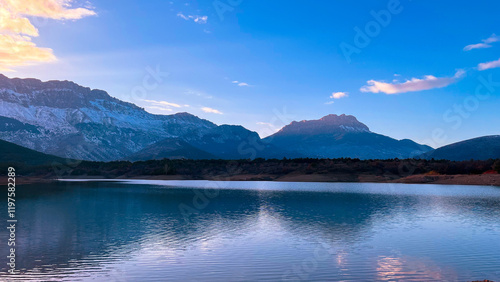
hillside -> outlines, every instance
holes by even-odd
[[[445,146],[439,148],[422,155],[423,158],[430,159],[443,159],[457,161],[472,160],[470,159],[479,160],[495,159],[500,158],[500,135],[494,135],[492,136],[487,136],[475,138],[455,143]]]
[[[398,140],[379,134],[370,131],[366,125],[358,121],[354,116],[346,115],[329,115],[317,120],[306,120],[298,122],[293,122],[274,134],[264,140],[280,148],[287,148],[308,157],[317,158],[345,158],[376,159],[407,158],[419,155],[432,149],[431,147],[418,144],[408,139]]]
[[[192,160],[201,159],[216,159],[217,157],[211,154],[194,147],[186,142],[180,139],[176,138],[169,138],[153,144],[127,157],[126,159],[132,161],[158,160],[159,159],[194,159]]]
[[[104,91],[81,86],[71,81],[42,81],[35,79],[8,78],[0,74],[0,139],[44,153],[66,158],[97,161],[132,160],[141,160],[163,158],[192,158],[237,159],[272,158],[345,158],[378,159],[405,158],[417,156],[433,149],[407,139],[399,140],[373,132],[364,124],[351,115],[329,115],[317,120],[306,120],[293,122],[267,138],[261,139],[257,133],[238,125],[218,125],[188,113],[179,113],[171,115],[158,115],[152,114],[135,105],[112,97]],[[178,140],[173,143],[167,140]]]
[[[0,164],[14,165],[18,164],[27,165],[49,165],[54,162],[63,163],[65,159],[58,157],[38,152],[15,144],[6,141],[0,140]]]

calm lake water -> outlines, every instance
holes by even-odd
[[[19,185],[16,193],[18,226],[17,231],[17,266],[22,272],[13,276],[6,275],[7,230],[0,227],[2,260],[0,280],[71,281],[253,281],[258,280],[281,281],[398,281],[434,281],[500,280],[500,187],[421,185],[389,184],[170,181],[128,181],[124,182],[64,182],[53,184]],[[6,211],[6,202],[1,201],[0,210]]]

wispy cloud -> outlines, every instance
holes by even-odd
[[[176,15],[179,17],[185,20],[192,20],[196,23],[201,24],[206,24],[208,20],[208,16],[189,15],[184,15],[184,14],[180,12]]]
[[[39,17],[57,20],[76,20],[88,16],[97,15],[91,8],[70,8],[72,0],[0,0],[0,71],[11,71],[11,67],[27,65],[35,63],[55,61],[56,57],[53,53],[52,49],[37,47],[35,43],[31,42],[32,37],[36,37],[39,35],[38,30],[31,22],[29,17]]]
[[[489,62],[483,63],[478,64],[478,70],[482,71],[485,70],[495,68],[499,68],[500,66],[500,59],[497,60]]]
[[[475,44],[467,45],[468,46],[464,47],[464,51],[469,51],[474,49],[478,49],[491,48],[492,46],[492,45],[484,43],[479,43]]]
[[[207,99],[211,99],[214,97],[212,96],[207,94],[201,91],[189,89],[184,92],[187,95],[194,95],[200,97],[202,97]]]
[[[165,101],[149,100],[144,99],[143,101],[149,104],[145,106],[146,109],[162,111],[163,112],[170,112],[174,111],[174,108],[185,108],[190,106],[188,105],[182,105]]]
[[[500,36],[498,36],[494,34],[493,34],[488,38],[481,41],[483,41],[482,43],[472,44],[468,45],[464,47],[464,51],[469,51],[475,49],[479,49],[490,48],[493,46],[489,44],[492,43],[500,41]]]
[[[258,122],[255,124],[260,125],[265,125],[271,127],[273,127],[273,124],[272,123],[264,122]]]
[[[334,92],[330,97],[330,98],[335,99],[340,99],[346,97],[348,97],[348,92]]]
[[[264,131],[265,134],[266,132],[268,136],[270,132],[277,132],[280,128],[275,125],[275,124],[268,122],[259,122],[255,123],[262,129],[266,129]]]
[[[170,107],[181,108],[182,106],[178,104],[174,103],[172,103],[165,101],[148,100],[142,100],[148,103],[149,103],[157,105],[169,106]]]
[[[233,84],[236,84],[241,87],[247,87],[252,86],[248,84],[248,83],[236,81],[232,81]]]
[[[201,109],[203,112],[217,114],[222,114],[220,115],[224,114],[220,111],[212,108],[206,107],[202,107]]]
[[[456,82],[465,75],[465,71],[459,69],[453,77],[444,77],[440,78],[430,75],[425,76],[421,79],[413,78],[404,82],[400,83],[396,81],[393,83],[388,83],[381,81],[370,80],[366,82],[369,85],[363,86],[360,90],[363,92],[379,93],[380,92],[387,94],[395,94],[428,90],[436,88],[442,88]]]
[[[172,111],[174,111],[170,108],[167,108],[156,106],[149,106],[145,108],[156,110],[165,111],[171,112]]]

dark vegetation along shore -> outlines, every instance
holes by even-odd
[[[401,159],[379,160],[339,159],[305,159],[287,159],[223,160],[158,160],[131,162],[125,161],[105,162],[78,161],[62,159],[53,160],[44,164],[0,164],[0,170],[6,171],[7,166],[14,165],[21,178],[25,177],[26,181],[48,180],[62,178],[131,179],[200,180],[247,181],[286,181],[309,182],[376,182],[415,183],[488,185],[500,186],[500,160],[464,161]]]
[[[308,182],[382,182],[454,184],[487,185],[493,185],[500,186],[500,159],[461,161],[414,159],[366,160],[346,158],[334,159],[314,159],[310,158],[282,159],[205,160],[169,159],[129,162],[125,161],[102,162],[71,160],[45,154],[4,141],[0,141],[0,171],[5,177],[8,167],[13,166],[16,170],[16,182],[21,183],[48,181],[65,178],[127,179],[204,180],[240,181],[285,181]]]

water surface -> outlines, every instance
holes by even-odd
[[[500,280],[500,187],[386,184],[344,183],[217,182],[199,181],[154,181],[86,182],[77,181],[32,185],[19,185],[17,193],[17,264],[22,272],[14,276],[6,276],[6,263],[1,264],[0,280],[10,279],[44,281],[252,281],[258,280],[282,281],[369,281],[374,280],[433,281]],[[1,244],[0,250],[3,258],[7,255],[7,244]],[[3,227],[0,231],[1,238],[7,238],[7,232]],[[6,210],[6,204],[2,201],[0,209]]]

